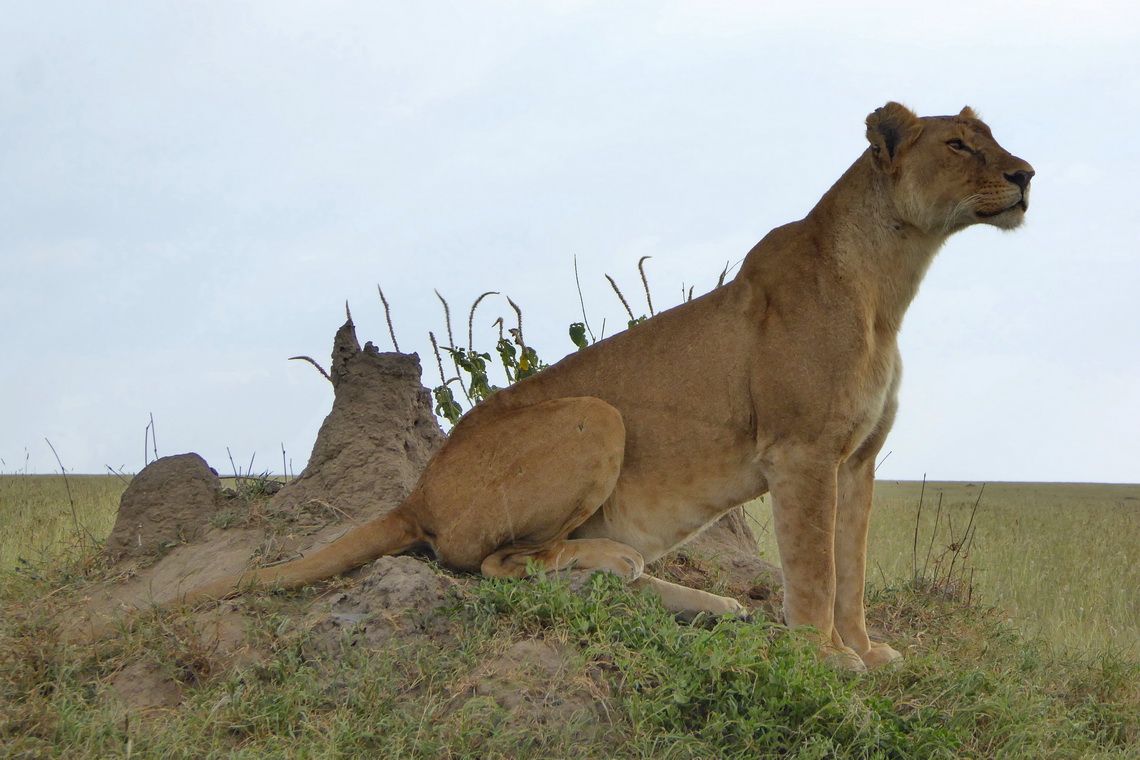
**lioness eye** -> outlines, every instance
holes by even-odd
[[[955,150],[962,151],[969,151],[969,148],[959,139],[948,140],[946,144],[950,147]]]

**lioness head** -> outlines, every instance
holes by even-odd
[[[975,223],[989,224],[1010,230],[1021,224],[1028,206],[1029,186],[1035,171],[1028,163],[1004,150],[994,139],[988,126],[980,120],[971,108],[966,107],[956,116],[918,117],[903,105],[892,102],[869,115],[866,122],[872,163],[888,179],[891,198],[901,219],[928,233],[951,233]]]

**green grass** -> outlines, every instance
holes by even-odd
[[[898,584],[927,569],[928,577],[941,556],[943,575],[953,554],[947,547],[963,540],[975,503],[974,536],[967,556],[960,552],[954,569],[957,577],[965,562],[966,576],[983,602],[1002,608],[1017,626],[1031,636],[1040,635],[1060,645],[1091,650],[1121,650],[1134,657],[1140,656],[1140,516],[1140,486],[1093,484],[950,483],[878,482],[868,548],[869,580],[880,585]],[[776,563],[778,554],[770,525],[770,496],[749,505],[762,550]],[[920,493],[924,503],[920,522],[917,515]]]
[[[597,575],[580,595],[554,580],[483,581],[454,608],[461,625],[455,646],[441,647],[427,639],[376,651],[351,646],[332,658],[309,645],[309,635],[282,622],[272,596],[253,606],[249,636],[270,654],[255,664],[231,669],[216,661],[209,645],[191,634],[179,616],[146,615],[134,630],[95,647],[75,647],[61,641],[54,613],[64,604],[50,579],[7,578],[0,589],[6,613],[0,621],[0,757],[13,758],[596,758],[706,759],[711,758],[877,758],[903,760],[966,758],[1125,760],[1140,751],[1140,665],[1108,655],[1066,656],[1019,635],[991,611],[901,589],[879,590],[872,599],[873,624],[888,627],[908,654],[904,667],[857,677],[821,665],[795,635],[769,624],[706,620],[679,626],[653,599],[632,593],[612,576]],[[599,703],[593,732],[572,721],[547,721],[542,689],[528,713],[474,689],[482,664],[528,638],[551,642],[572,653],[550,692],[585,679],[596,683]],[[178,708],[128,713],[111,697],[109,682],[126,663],[157,662],[185,691]]]

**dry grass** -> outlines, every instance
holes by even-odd
[[[22,564],[20,560],[36,564],[53,557],[79,542],[103,541],[113,526],[120,497],[127,484],[125,480],[115,476],[87,475],[69,475],[66,484],[63,476],[53,475],[0,475],[0,572],[11,570]]]
[[[1005,609],[1014,623],[1030,635],[1042,635],[1055,644],[1083,649],[1122,650],[1133,657],[1140,656],[1140,515],[1140,485],[991,483],[983,484],[927,482],[924,489],[918,482],[879,482],[876,487],[876,502],[869,544],[869,582],[882,586],[908,581],[943,557],[943,574],[948,566],[948,546],[962,542],[974,505],[979,504],[974,519],[975,534],[967,556],[958,558],[954,573],[960,574],[963,558],[967,565],[965,581],[972,581],[975,597]],[[755,501],[749,510],[761,526],[769,525],[770,498]],[[758,531],[762,548],[774,562],[778,556],[772,531]],[[915,534],[920,492],[923,497],[922,517]]]
[[[1003,607],[1024,631],[1063,645],[1082,648],[1125,650],[1131,656],[1140,656],[1140,506],[1140,485],[991,483],[981,484],[930,482],[923,488],[920,482],[878,482],[869,551],[869,580],[880,587],[910,580],[926,566],[928,574],[950,544],[961,541],[976,502],[975,535],[966,560],[968,580],[983,601]],[[21,559],[36,563],[76,544],[76,518],[82,541],[101,540],[109,533],[125,482],[116,476],[69,476],[71,497],[61,476],[0,475],[0,571],[13,570]],[[770,498],[766,497],[750,505],[762,550],[771,561],[779,562],[774,536],[770,530]],[[916,543],[915,531],[920,492],[924,505]],[[961,557],[954,572],[961,573]]]

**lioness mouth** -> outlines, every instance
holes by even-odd
[[[992,218],[1016,209],[1020,209],[1023,213],[1027,211],[1027,201],[1023,196],[1019,201],[1007,207],[997,211],[989,212],[979,210],[975,212],[976,216],[983,218]]]

